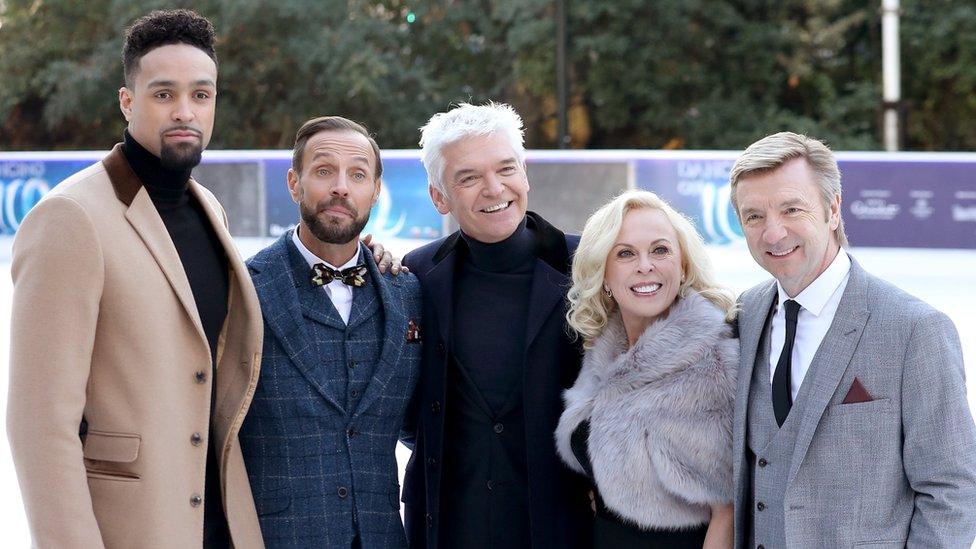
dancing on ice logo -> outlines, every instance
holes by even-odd
[[[29,210],[50,190],[50,186],[44,176],[44,164],[40,162],[0,162],[0,234],[14,234]]]
[[[733,161],[678,161],[677,170],[678,178],[677,191],[680,195],[697,198],[700,205],[697,214],[693,214],[689,208],[684,208],[695,220],[706,242],[710,244],[725,244],[744,240],[742,230],[731,204],[731,190],[727,180]]]

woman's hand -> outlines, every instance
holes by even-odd
[[[733,547],[733,520],[734,516],[732,504],[711,505],[711,518],[708,526],[704,543],[703,549],[729,549]]]

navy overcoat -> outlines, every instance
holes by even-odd
[[[587,481],[564,466],[556,453],[553,434],[563,409],[562,392],[574,383],[580,368],[582,354],[581,343],[570,335],[565,319],[567,308],[566,293],[571,283],[569,273],[572,255],[579,241],[578,236],[564,234],[533,212],[527,212],[527,225],[536,235],[536,261],[531,288],[523,366],[523,405],[527,456],[528,488],[532,546],[539,548],[588,548],[592,546],[591,531],[592,520]],[[423,293],[422,331],[424,340],[420,380],[415,392],[403,438],[414,450],[406,471],[403,494],[408,541],[411,548],[438,549],[439,504],[442,487],[440,482],[443,447],[451,442],[443,440],[445,414],[452,413],[445,405],[448,360],[452,338],[479,336],[475,334],[451,334],[455,269],[462,241],[459,231],[407,254],[404,262],[420,280]]]

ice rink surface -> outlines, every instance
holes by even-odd
[[[954,321],[961,338],[966,365],[969,398],[972,409],[976,409],[976,356],[976,261],[976,251],[957,250],[854,248],[851,253],[866,270],[891,282],[947,314]],[[5,436],[0,438],[0,521],[3,537],[2,546],[11,548],[30,547],[30,539],[7,441]],[[721,281],[738,292],[769,278],[753,261],[744,244],[710,247],[709,251]],[[0,418],[5,418],[8,379],[7,362],[9,343],[9,315],[12,292],[10,276],[10,237],[0,238],[0,349]],[[238,239],[241,255],[247,258],[271,241],[267,239]],[[404,241],[387,243],[399,256],[411,249],[416,243]],[[397,452],[401,470],[410,452],[400,445]]]

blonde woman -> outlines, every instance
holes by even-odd
[[[732,547],[732,504],[731,428],[738,346],[729,321],[735,316],[733,295],[716,284],[702,240],[689,221],[654,194],[646,191],[629,191],[616,198],[589,217],[574,258],[568,322],[583,339],[586,352],[581,372],[573,387],[564,394],[566,406],[555,435],[562,460],[591,478],[595,487],[595,548],[635,548]]]

